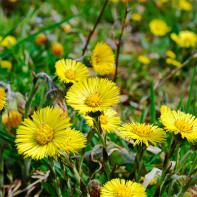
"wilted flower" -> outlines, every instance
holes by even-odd
[[[61,56],[63,54],[64,50],[63,46],[59,43],[55,43],[53,44],[51,49],[53,54],[56,56]]]

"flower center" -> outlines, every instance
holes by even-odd
[[[52,128],[46,124],[47,125],[43,125],[39,128],[37,130],[34,135],[35,135],[35,138],[39,144],[44,145],[52,141],[52,140],[54,136],[54,132]]]
[[[107,124],[108,122],[108,116],[104,115],[101,115],[100,118],[100,123],[103,124]]]
[[[95,62],[97,65],[100,61],[100,57],[99,56],[95,56]]]
[[[71,80],[74,80],[76,77],[76,72],[74,70],[70,69],[66,71],[65,76],[67,78]]]
[[[151,127],[149,125],[141,124],[139,124],[139,123],[135,125],[133,129],[134,133],[135,133],[140,136],[143,137],[149,136],[153,131]]]
[[[179,119],[181,120],[177,120],[175,123],[175,125],[177,128],[178,129],[182,132],[187,133],[191,133],[193,130],[193,125],[188,121],[184,119]]]
[[[100,94],[96,93],[97,94],[91,94],[86,98],[85,102],[88,106],[93,107],[97,107],[101,105],[102,101],[102,96]]]
[[[122,186],[118,187],[115,193],[115,197],[132,197],[133,195],[133,191],[132,193],[131,188],[125,186]]]

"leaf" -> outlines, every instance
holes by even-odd
[[[0,138],[8,142],[9,143],[11,143],[13,145],[16,143],[14,142],[15,140],[15,138],[11,136],[5,132],[4,132],[0,130]]]
[[[155,123],[156,117],[155,102],[154,86],[153,82],[151,82],[151,83],[151,98],[150,96],[151,104],[151,123]]]
[[[52,187],[50,183],[45,182],[41,182],[41,184],[46,191],[51,195],[49,196],[56,196],[56,193]]]

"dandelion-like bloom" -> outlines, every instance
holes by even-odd
[[[179,0],[179,2],[178,6],[180,10],[190,11],[192,8],[192,7],[191,3],[186,0]]]
[[[66,133],[65,139],[63,143],[63,149],[66,153],[70,153],[77,154],[79,150],[85,147],[86,147],[86,140],[87,142],[86,138],[83,133],[77,130],[73,129],[68,129],[68,131]]]
[[[62,81],[65,83],[74,83],[78,81],[80,81],[90,76],[87,74],[89,73],[88,69],[83,63],[79,62],[69,59],[63,60],[65,59],[60,59],[62,60],[57,61],[55,65],[56,69],[56,74],[60,79]]]
[[[6,93],[4,89],[2,88],[0,88],[0,110],[2,110],[6,104],[5,99],[6,101]]]
[[[0,60],[0,64],[2,68],[8,68],[6,69],[11,70],[12,66],[12,63],[10,61],[4,60]]]
[[[150,29],[151,32],[156,36],[163,36],[167,34],[171,29],[172,28],[168,27],[166,23],[162,20],[158,19],[155,19],[151,21],[149,25]]]
[[[35,39],[35,42],[39,45],[44,45],[46,43],[47,39],[45,34],[41,33],[42,34],[37,35]]]
[[[107,109],[105,110],[104,110],[102,115],[98,118],[100,118],[100,122],[102,130],[109,133],[112,132],[113,132],[118,129],[119,125],[120,127],[121,122],[120,118],[115,110],[111,109]],[[89,116],[84,116],[84,117],[87,121],[87,123],[90,127],[94,128],[93,118]]]
[[[63,46],[59,43],[54,43],[52,46],[51,50],[55,57],[56,55],[57,57],[63,55],[64,50]]]
[[[16,141],[15,139],[16,144],[19,154],[24,154],[26,157],[30,157],[34,159],[41,159],[47,156],[55,156],[59,154],[59,149],[63,149],[63,145],[65,139],[68,135],[69,129],[66,128],[71,125],[69,122],[70,118],[63,115],[59,109],[47,107],[35,112],[31,117],[33,119],[26,118],[18,128],[16,135]]]
[[[160,110],[161,115],[167,112],[171,112],[171,108],[165,105],[161,105]]]
[[[182,65],[180,62],[171,58],[167,58],[166,61],[167,64],[169,64],[173,65],[177,67],[181,67]]]
[[[171,50],[167,50],[166,52],[166,56],[171,57],[169,58],[175,59],[176,58],[176,54],[172,51]]]
[[[191,47],[195,47],[197,43],[197,35],[193,32],[187,30],[179,32],[179,34],[177,35],[174,33],[173,33],[170,35],[172,40],[176,42],[176,43],[182,47],[186,47],[187,48]]]
[[[13,111],[5,112],[4,112],[2,116],[2,123],[9,128],[15,128],[21,124],[22,120],[22,114],[20,113],[16,110]]]
[[[12,46],[16,44],[16,38],[12,36],[9,36],[5,37],[2,41],[2,37],[0,35],[0,46],[7,47],[8,47]]]
[[[66,96],[68,105],[71,105],[75,110],[79,110],[81,112],[79,113],[84,113],[102,111],[108,108],[110,108],[119,102],[120,95],[119,97],[120,90],[119,89],[114,82],[108,80],[108,79],[93,78],[89,78],[87,79],[79,82],[72,85],[70,89],[68,91]]]
[[[143,124],[132,122],[133,123],[129,123],[122,126],[124,127],[120,127],[118,132],[116,133],[121,136],[119,137],[136,140],[134,144],[134,146],[137,144],[141,144],[141,146],[143,142],[146,146],[149,146],[149,143],[156,145],[156,143],[161,143],[165,141],[166,139],[166,132],[162,129],[152,125],[143,123]]]
[[[150,64],[150,59],[147,57],[143,55],[140,55],[138,58],[139,61],[144,64]]]
[[[136,13],[137,14],[133,14],[131,18],[133,18],[131,19],[135,21],[139,21],[143,18],[142,17],[140,14]]]
[[[102,75],[109,74],[112,72],[114,63],[115,63],[115,58],[112,49],[106,43],[100,42],[98,42],[94,50],[93,51],[91,58],[91,62],[94,70],[100,74]]]
[[[112,180],[107,182],[102,188],[101,186],[101,197],[145,197],[147,196],[145,190],[145,189],[142,184],[130,181],[131,180],[127,181],[123,179],[115,178],[117,179],[112,179]]]
[[[190,114],[186,114],[178,110],[178,111],[173,110],[169,110],[168,112],[161,114],[160,121],[164,126],[167,131],[171,132],[175,132],[175,134],[180,133],[182,138],[186,138],[189,142],[197,141],[197,121],[196,117]]]

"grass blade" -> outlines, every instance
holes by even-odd
[[[151,123],[155,123],[156,119],[156,115],[155,104],[155,98],[154,89],[154,85],[152,81],[151,84],[151,95],[150,99],[151,103]]]

